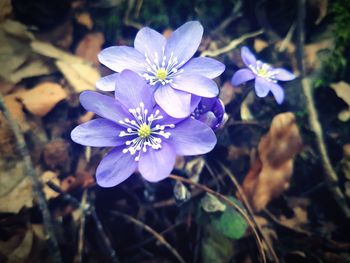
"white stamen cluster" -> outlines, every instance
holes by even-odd
[[[175,57],[173,51],[168,59],[166,56],[164,48],[163,46],[161,58],[157,52],[154,53],[154,58],[153,62],[145,52],[146,66],[146,72],[141,75],[148,81],[150,85],[154,85],[160,83],[163,85],[173,82],[173,79],[179,76],[183,73],[184,69],[180,68],[185,62],[179,62],[177,57]]]
[[[256,65],[249,65],[249,67],[252,71],[255,74],[269,81],[276,83],[277,81],[275,78],[275,74],[272,72],[271,71],[272,67],[268,64],[258,60],[257,62],[256,60]]]
[[[129,111],[132,115],[135,118],[131,120],[127,118],[123,120],[119,120],[119,124],[126,128],[126,130],[119,133],[119,137],[123,137],[130,136],[130,140],[126,140],[125,144],[127,147],[123,149],[123,153],[128,153],[128,152],[132,155],[136,154],[135,161],[138,161],[140,157],[141,151],[147,152],[147,147],[150,147],[155,150],[160,149],[162,141],[161,137],[168,139],[172,133],[164,131],[167,128],[173,128],[176,126],[174,124],[170,124],[162,125],[158,124],[154,125],[152,121],[163,119],[163,116],[159,114],[161,111],[157,110],[153,113],[149,114],[148,110],[144,108],[144,104],[145,103],[141,102],[139,107],[135,109],[129,109]]]

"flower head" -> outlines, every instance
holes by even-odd
[[[112,187],[127,179],[134,171],[138,170],[146,180],[154,182],[164,179],[170,174],[175,162],[176,155],[194,155],[208,153],[216,145],[216,137],[212,130],[204,124],[192,118],[178,119],[171,117],[155,104],[153,97],[152,90],[142,77],[132,71],[124,70],[116,78],[115,98],[90,91],[83,92],[80,97],[81,103],[86,110],[94,112],[101,117],[78,126],[71,133],[72,140],[83,145],[101,147],[115,147],[104,158],[99,165],[96,172],[97,183],[104,187]]]
[[[200,44],[203,33],[203,28],[199,22],[194,21],[186,23],[172,33],[169,39],[152,29],[147,27],[141,29],[137,34],[134,43],[135,48],[124,46],[120,46],[110,47],[102,50],[98,57],[100,62],[116,72],[120,72],[125,69],[129,69],[137,73],[145,79],[151,88],[155,89],[154,96],[158,105],[171,116],[178,118],[190,116],[192,108],[198,105],[199,100],[192,98],[192,94],[203,97],[216,97],[218,94],[218,88],[216,84],[212,79],[218,76],[224,71],[225,67],[222,63],[210,58],[197,58],[191,59]],[[105,77],[98,81],[96,85],[99,89],[113,92],[117,73]]]
[[[222,101],[217,97],[213,98],[202,98],[200,102],[197,107],[192,114],[192,117],[201,121],[206,124],[214,130],[214,131],[220,129],[224,125],[228,118],[226,113],[225,112],[225,107]]]
[[[284,98],[284,92],[281,86],[277,84],[277,81],[289,81],[295,79],[295,75],[288,71],[282,68],[274,68],[268,64],[256,59],[255,57],[247,47],[242,47],[241,52],[241,56],[243,61],[247,68],[238,70],[233,76],[232,80],[232,84],[236,86],[253,79],[255,79],[255,89],[257,96],[262,97],[266,97],[270,90],[278,103],[281,104]]]

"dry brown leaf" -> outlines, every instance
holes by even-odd
[[[49,169],[62,171],[67,172],[70,170],[70,166],[71,162],[70,157],[70,152],[69,143],[62,139],[57,139],[51,141],[44,146],[43,153],[43,159],[45,164]]]
[[[76,19],[78,23],[85,26],[89,29],[92,30],[93,28],[93,21],[89,13],[85,12],[83,12],[81,13],[76,15]]]
[[[91,120],[94,117],[95,113],[87,111],[84,115],[80,116],[78,120],[78,124],[82,124],[86,122]]]
[[[43,189],[46,199],[47,200],[57,197],[59,194],[48,186],[47,183],[50,182],[54,183],[56,185],[60,185],[60,181],[58,178],[58,174],[54,172],[50,171],[45,171],[41,176],[41,181],[42,181],[44,186]]]
[[[11,115],[17,122],[20,126],[22,131],[26,131],[28,127],[28,125],[26,125],[26,119],[25,115],[23,111],[23,106],[18,99],[18,97],[17,96],[23,92],[21,91],[19,91],[13,94],[9,95],[8,95],[4,97],[5,104],[8,110],[10,111]]]
[[[88,62],[81,58],[59,49],[48,43],[37,41],[32,41],[31,44],[32,49],[39,54],[52,58],[56,59],[55,64],[65,77],[73,88],[74,88],[75,92],[79,93],[85,90],[95,90],[95,85],[97,80],[101,78],[99,71],[95,68]]]
[[[321,61],[319,58],[319,52],[323,50],[332,49],[333,47],[333,41],[330,39],[324,39],[326,40],[318,41],[318,42],[305,45],[304,52],[305,63],[307,71],[309,72],[321,66]]]
[[[307,223],[308,220],[307,213],[306,209],[305,209],[301,207],[295,207],[293,208],[294,216],[290,218],[288,218],[283,215],[280,218],[281,223],[291,228],[299,228]]]
[[[254,50],[258,53],[259,53],[264,49],[270,45],[266,42],[266,41],[259,38],[255,38],[257,39],[254,39]]]
[[[336,92],[337,96],[343,100],[350,106],[350,85],[347,83],[343,81],[341,81],[337,83],[334,83],[330,85],[332,89]]]
[[[7,18],[12,14],[12,9],[11,0],[1,0],[0,3],[0,22],[4,21]]]
[[[223,101],[224,105],[226,105],[230,103],[236,96],[236,93],[241,93],[241,88],[239,87],[233,87],[230,81],[226,81],[222,87],[221,88],[219,98]]]
[[[17,184],[16,184],[14,188],[8,193],[4,193],[4,195],[0,197],[0,212],[14,213],[18,213],[23,206],[31,207],[32,205],[33,196],[32,185],[30,181],[29,177],[25,177]],[[18,169],[23,176],[23,167],[20,167]],[[18,164],[22,164],[19,161]],[[3,177],[3,173],[2,176],[0,177]],[[16,168],[18,167],[17,165]]]
[[[93,65],[98,66],[99,62],[97,56],[101,49],[104,42],[104,37],[102,33],[96,32],[98,33],[91,33],[86,35],[79,43],[76,49],[76,55],[84,59],[93,63]]]
[[[299,132],[299,130],[295,122],[295,117],[293,113],[288,112],[276,115],[272,121],[269,132],[261,138],[258,148],[259,152],[259,157],[253,164],[250,170],[244,180],[242,187],[244,192],[255,211],[259,211],[265,208],[266,206],[272,199],[277,197],[289,187],[289,183],[293,170],[293,160],[296,154],[301,150],[302,142]]]
[[[67,94],[60,84],[50,82],[44,82],[27,91],[22,93],[17,96],[22,102],[27,109],[29,111],[33,114],[41,117],[44,116],[52,110],[58,102],[67,98]]]

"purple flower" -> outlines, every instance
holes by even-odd
[[[151,182],[156,182],[165,178],[170,174],[175,162],[176,155],[194,155],[207,153],[216,145],[216,138],[214,133],[207,125],[189,117],[185,119],[176,119],[169,116],[155,104],[150,86],[137,74],[129,70],[123,70],[116,78],[115,98],[90,91],[83,92],[80,96],[81,103],[86,110],[94,112],[102,118],[95,119],[78,126],[71,133],[72,140],[82,145],[100,147],[115,147],[103,158],[96,171],[97,184],[104,187],[112,187],[122,182],[138,169],[144,178]]]
[[[241,56],[244,63],[248,68],[238,70],[233,76],[232,83],[235,87],[239,85],[250,80],[255,79],[255,91],[258,97],[266,97],[270,90],[278,103],[281,104],[284,98],[284,92],[281,86],[277,84],[277,81],[289,81],[295,79],[295,75],[288,71],[282,68],[274,68],[267,64],[261,61],[256,59],[255,57],[247,47],[242,47],[241,52]]]
[[[224,125],[227,120],[227,115],[225,112],[225,107],[222,101],[217,97],[213,98],[202,98],[200,102],[197,107],[192,114],[192,117],[201,121],[206,124],[214,130],[214,131],[220,129]]]
[[[203,28],[200,23],[196,21],[186,23],[172,33],[168,40],[153,29],[146,27],[140,30],[137,34],[134,43],[135,48],[124,46],[116,46],[107,48],[101,51],[98,57],[101,63],[118,73],[125,69],[129,69],[137,73],[144,78],[151,87],[155,89],[154,96],[157,103],[165,112],[171,116],[178,118],[186,117],[191,114],[191,106],[195,105],[199,103],[199,97],[216,97],[218,94],[218,88],[216,84],[212,79],[218,76],[224,71],[225,67],[222,63],[210,58],[206,58],[202,57],[191,59],[200,44],[203,33]],[[113,91],[117,73],[105,77],[97,82],[97,88],[106,91]],[[191,96],[193,94],[198,96]]]

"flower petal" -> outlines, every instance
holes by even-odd
[[[275,69],[271,69],[270,71],[273,75],[274,73],[274,79],[282,81],[289,81],[294,79],[297,77],[294,74],[289,71],[282,68],[277,68]]]
[[[125,69],[129,69],[139,73],[142,73],[145,69],[145,56],[135,49],[131,47],[123,46],[115,46],[104,49],[98,54],[98,58],[101,63],[111,69],[117,72],[120,72]]]
[[[96,174],[96,178],[97,184],[103,187],[112,187],[117,185],[124,181],[129,177],[130,177],[137,167],[137,163],[134,159],[134,157],[128,153],[122,153],[123,146],[115,148],[111,151],[103,158],[101,162],[97,168]]]
[[[135,38],[134,43],[135,48],[141,53],[143,54],[147,54],[149,58],[150,58],[152,62],[155,58],[155,53],[157,53],[159,59],[160,57],[161,59],[163,52],[163,48],[165,48],[166,43],[166,39],[163,35],[152,29],[147,27],[145,27],[138,31],[138,32]]]
[[[233,74],[232,81],[231,81],[233,86],[237,86],[241,84],[250,80],[254,79],[257,76],[249,69],[241,69],[237,71]]]
[[[192,95],[191,98],[191,104],[190,108],[191,114],[198,106],[198,105],[200,102],[202,98],[202,97],[194,95]]]
[[[127,116],[129,116],[129,114],[114,98],[109,96],[103,95],[99,93],[91,91],[83,91],[80,96],[80,101],[83,107],[88,111],[94,112],[101,117],[117,122],[118,120],[123,119]]]
[[[177,155],[192,155],[205,154],[213,149],[217,141],[216,137],[212,129],[205,124],[197,120],[189,118],[182,122],[177,124],[174,129],[170,130],[170,139],[171,143],[175,149]]]
[[[278,104],[281,104],[283,102],[284,98],[284,91],[281,86],[275,83],[272,83],[272,84],[270,89],[276,100]]]
[[[175,57],[177,57],[178,61],[185,63],[194,55],[198,48],[200,44],[202,38],[203,32],[203,28],[201,24],[197,21],[191,21],[186,23],[174,31],[169,38],[167,42],[165,50],[165,54],[169,57],[173,51]]]
[[[116,78],[118,74],[119,73],[113,73],[115,74],[108,75],[104,77],[103,77],[96,82],[96,85],[97,89],[104,91],[114,91],[115,89],[116,82]]]
[[[272,86],[273,82],[267,80],[261,77],[257,76],[255,80],[255,91],[258,97],[266,97]]]
[[[179,77],[174,79],[174,80],[170,85],[175,89],[183,91],[203,97],[209,97],[207,98],[215,97],[219,94],[219,90],[216,83],[212,80],[206,77],[204,77],[200,75],[182,75]]]
[[[153,182],[157,182],[164,179],[169,176],[173,168],[175,163],[176,157],[175,151],[172,146],[163,141],[162,144],[162,148],[158,150],[151,149],[141,155],[139,163],[139,170],[142,176],[148,181]]]
[[[245,65],[248,66],[253,64],[253,66],[256,62],[256,58],[255,57],[248,47],[244,46],[241,49],[241,57]]]
[[[201,75],[203,76],[212,79],[222,74],[225,69],[225,65],[222,63],[214,59],[210,58],[202,57],[197,57],[199,58],[194,58],[189,60],[182,68],[184,71],[183,75],[184,74],[190,74],[188,75],[195,74]]]
[[[175,118],[183,118],[189,116],[191,113],[191,94],[178,90],[174,89],[168,85],[160,86],[155,92],[155,99],[158,105],[169,115]]]
[[[72,140],[77,143],[87,146],[100,147],[112,147],[121,145],[125,143],[125,138],[119,137],[119,133],[123,130],[115,123],[109,120],[100,118],[99,119],[95,119],[87,122],[78,126],[72,130],[71,135]]]
[[[126,109],[135,108],[139,107],[141,102],[143,102],[145,106],[149,111],[153,109],[154,104],[153,97],[154,87],[147,84],[145,80],[136,73],[132,71],[128,70],[123,70],[117,77],[116,82],[115,97]]]

